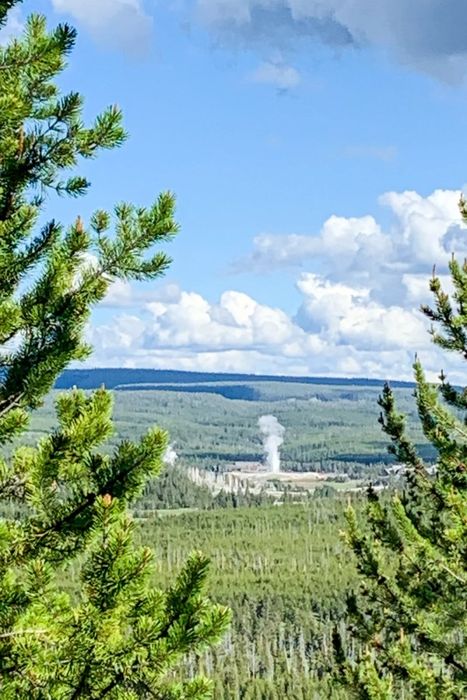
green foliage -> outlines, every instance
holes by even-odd
[[[359,596],[350,596],[349,604],[354,633],[364,646],[357,659],[349,659],[338,634],[335,639],[337,654],[341,660],[347,682],[355,691],[357,697],[372,700],[390,700],[401,697],[437,700],[459,700],[467,696],[467,446],[466,391],[453,388],[441,374],[441,384],[437,387],[427,382],[419,360],[414,365],[416,383],[415,396],[420,421],[425,437],[437,451],[436,470],[428,468],[407,435],[404,416],[398,412],[393,392],[386,386],[380,399],[382,428],[392,440],[390,450],[406,467],[405,489],[389,497],[369,491],[365,522],[360,524],[354,511],[349,508],[347,539],[354,552],[362,583]],[[453,258],[449,266],[455,291],[452,299],[443,291],[439,278],[434,275],[430,285],[436,301],[434,308],[423,307],[423,311],[442,331],[431,329],[434,342],[446,350],[455,351],[467,359],[467,261],[462,266]],[[461,210],[466,220],[467,209],[462,201]]]
[[[188,652],[197,653],[221,637],[230,619],[226,607],[211,604],[203,594],[209,561],[200,554],[192,555],[164,593],[151,587],[152,554],[148,548],[134,546],[129,504],[140,495],[148,478],[159,473],[167,443],[167,433],[151,427],[135,443],[125,439],[111,449],[103,447],[112,434],[112,398],[103,388],[88,396],[78,389],[56,399],[57,426],[34,445],[17,444],[28,425],[30,410],[38,407],[66,365],[90,353],[82,337],[92,306],[103,299],[113,279],[151,279],[163,273],[170,261],[166,254],[152,249],[176,234],[173,195],[163,192],[148,209],[120,203],[112,215],[98,210],[86,226],[79,216],[68,229],[53,220],[41,224],[49,192],[76,197],[85,193],[90,183],[73,171],[81,158],[93,158],[100,150],[120,146],[125,137],[120,111],[112,106],[86,127],[82,119],[82,98],[78,93],[61,94],[56,82],[75,43],[75,31],[64,23],[49,33],[43,16],[30,16],[23,35],[0,48],[0,342],[2,346],[0,380],[0,441],[4,456],[0,460],[0,496],[4,516],[0,520],[0,696],[5,699],[22,698],[73,700],[80,698],[207,698],[212,685],[202,677],[175,680],[172,671]],[[70,594],[65,586],[71,566],[80,582]],[[4,21],[13,1],[1,4],[0,25]]]
[[[174,583],[193,549],[203,551],[214,564],[206,586],[209,597],[233,610],[233,623],[219,645],[195,652],[192,648],[169,677],[169,689],[164,687],[162,698],[177,697],[178,683],[207,676],[213,680],[215,700],[281,700],[285,698],[345,700],[346,694],[325,674],[331,660],[331,640],[333,621],[340,620],[345,612],[345,592],[355,584],[355,570],[349,565],[346,547],[338,535],[344,524],[345,500],[321,498],[304,504],[200,511],[162,511],[158,514],[138,519],[134,528],[132,554],[149,549],[154,554],[145,571],[154,587],[153,592],[175,588]],[[115,574],[119,566],[109,566],[110,552],[101,552],[102,532],[92,545],[93,559],[83,568],[80,560],[70,560],[70,566],[59,575],[60,588],[76,602],[78,598],[87,602],[86,615],[91,610],[103,579],[87,584],[94,567],[99,570],[107,567],[104,586],[109,586],[109,597],[124,599],[133,594],[130,585],[115,594]],[[107,621],[100,640],[112,629],[118,630],[120,609],[116,606],[103,612]],[[96,653],[87,645],[87,656]],[[118,513],[106,514],[115,518],[123,517]],[[70,644],[68,637],[64,636],[62,644]],[[101,635],[100,627],[89,628]],[[112,528],[112,538],[118,536]],[[158,602],[164,598],[159,592]]]

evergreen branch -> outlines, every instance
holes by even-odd
[[[21,630],[4,633],[0,633],[0,639],[20,636],[23,635],[41,635],[48,634],[48,630],[42,629],[24,629],[26,630]]]
[[[467,579],[463,578],[450,569],[447,565],[442,562],[437,562],[441,569],[447,573],[455,580],[465,586],[467,586]]]
[[[153,430],[138,443],[123,442],[112,458],[100,449],[111,432],[111,408],[107,393],[99,392],[89,399],[78,391],[57,402],[58,427],[34,448],[14,448],[11,464],[0,459],[0,494],[18,501],[20,513],[0,522],[0,557],[2,568],[0,591],[0,694],[9,697],[112,698],[117,690],[136,697],[207,699],[208,682],[177,683],[171,671],[187,653],[199,651],[220,638],[230,618],[225,608],[213,604],[203,595],[207,562],[197,557],[165,596],[151,587],[148,575],[150,552],[146,549],[132,551],[132,529],[124,516],[128,505],[140,492],[147,477],[158,473],[167,440],[164,432]],[[82,124],[83,100],[76,91],[62,96],[57,82],[77,33],[66,24],[48,33],[44,17],[32,15],[23,34],[0,51],[0,345],[20,336],[18,346],[2,355],[0,386],[0,445],[13,440],[25,429],[29,411],[37,408],[69,361],[82,359],[88,351],[82,336],[92,306],[103,299],[113,279],[151,280],[165,272],[171,260],[164,252],[152,252],[153,246],[168,242],[179,229],[174,220],[174,197],[165,192],[146,210],[126,203],[115,208],[115,235],[107,236],[111,217],[102,211],[92,216],[89,234],[80,218],[66,231],[52,220],[34,236],[48,193],[82,196],[90,183],[74,170],[82,159],[94,157],[100,149],[119,147],[126,137],[119,108],[110,106],[88,128]],[[81,596],[67,596],[59,572],[70,563],[80,568]],[[97,251],[97,269],[86,269],[82,262],[85,254]],[[5,0],[0,7],[0,26],[7,10],[16,0]]]
[[[0,419],[4,416],[14,408],[21,407],[21,401],[26,393],[21,392],[15,395],[9,395],[6,399],[0,400]]]
[[[83,668],[80,679],[79,678],[78,684],[76,688],[68,700],[78,700],[84,690],[86,690],[87,683],[89,671],[91,670],[91,663],[86,663]],[[88,650],[88,654],[91,652]]]

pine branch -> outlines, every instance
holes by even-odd
[[[210,694],[207,681],[174,682],[171,671],[185,656],[217,642],[229,623],[229,612],[204,597],[207,562],[200,556],[190,561],[175,585],[165,594],[151,588],[149,573],[151,552],[134,547],[127,509],[150,475],[158,475],[167,441],[165,432],[153,429],[137,443],[123,441],[112,456],[102,447],[112,431],[111,400],[102,390],[90,396],[75,391],[57,400],[58,427],[35,447],[12,446],[12,459],[0,461],[0,495],[11,500],[19,513],[0,522],[2,574],[0,584],[0,695],[7,697],[44,697],[69,699],[114,697],[116,690],[136,698],[153,697],[177,700],[206,700]],[[77,170],[82,159],[94,158],[101,150],[119,147],[126,137],[119,108],[110,106],[87,127],[82,120],[83,100],[77,92],[62,95],[57,82],[77,34],[66,24],[48,32],[44,16],[31,16],[22,35],[0,50],[0,305],[0,343],[5,347],[0,363],[0,445],[13,441],[26,429],[30,412],[38,407],[60,373],[71,361],[83,359],[90,350],[82,338],[92,306],[102,300],[113,280],[151,280],[165,272],[171,259],[158,248],[177,233],[174,196],[163,192],[148,209],[126,204],[116,206],[114,216],[97,210],[87,228],[79,215],[68,229],[53,220],[38,230],[47,198],[55,194],[73,197],[84,195],[90,184]],[[79,572],[77,596],[67,595],[62,570],[72,564]],[[0,7],[0,26],[15,1],[7,0]],[[90,253],[98,259],[94,268],[82,262]],[[4,346],[15,340],[14,348]]]

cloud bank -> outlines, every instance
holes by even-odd
[[[392,211],[392,221],[384,228],[372,215],[359,218],[330,217],[316,236],[263,236],[255,239],[253,253],[241,264],[261,271],[273,268],[281,275],[284,267],[294,266],[300,302],[294,314],[288,314],[282,309],[260,303],[244,292],[232,289],[225,291],[217,301],[209,301],[197,292],[184,290],[174,284],[142,290],[120,282],[112,290],[106,304],[115,308],[111,322],[91,325],[88,337],[97,350],[90,364],[105,366],[150,367],[305,375],[319,375],[411,378],[411,366],[415,353],[419,353],[433,378],[444,367],[454,380],[460,371],[456,356],[447,357],[432,345],[427,332],[428,323],[419,311],[420,303],[430,300],[428,283],[433,263],[437,264],[444,281],[448,283],[447,264],[452,250],[465,253],[467,237],[457,209],[458,192],[437,190],[425,198],[415,192],[387,193],[379,200]]]
[[[467,4],[461,0],[352,0],[179,0],[168,7],[183,8],[186,16],[190,15],[210,31],[216,42],[258,49],[269,59],[271,55],[291,49],[295,52],[299,46],[308,50],[317,45],[326,46],[338,51],[369,46],[381,49],[403,64],[447,82],[460,82],[467,74]],[[153,18],[149,10],[157,9],[156,2],[147,2],[147,10],[142,0],[50,0],[57,11],[69,14],[99,41],[134,52],[146,51],[152,39]],[[271,77],[275,65],[271,63],[265,80],[294,82],[295,88],[297,78],[290,70],[287,77]],[[260,65],[258,71],[266,71],[265,67]]]
[[[415,300],[415,280],[419,274],[425,279],[434,262],[441,273],[446,272],[448,263],[453,251],[463,254],[467,252],[465,228],[460,219],[458,208],[460,192],[454,191],[437,190],[425,198],[413,191],[389,192],[380,197],[379,204],[388,210],[391,216],[390,226],[385,230],[373,216],[354,217],[331,216],[316,235],[291,234],[277,235],[263,233],[254,238],[252,252],[232,265],[235,271],[253,270],[259,272],[268,272],[275,269],[319,264],[329,279],[347,282],[370,289],[372,299],[401,303],[410,287],[411,298]]]
[[[221,40],[239,42],[244,45],[279,48],[296,47],[298,41],[307,46],[316,43],[339,49],[352,47],[373,46],[386,50],[400,62],[447,81],[458,81],[465,76],[467,68],[467,4],[461,0],[234,0],[195,0],[198,18]]]

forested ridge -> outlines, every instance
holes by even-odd
[[[170,432],[171,441],[185,467],[196,466],[210,470],[216,467],[227,468],[237,461],[263,460],[263,445],[257,422],[261,415],[272,413],[285,428],[281,457],[284,469],[296,471],[313,470],[346,473],[353,477],[377,477],[393,458],[387,453],[387,442],[381,432],[378,422],[378,389],[353,385],[313,386],[285,382],[278,385],[266,383],[261,387],[261,400],[249,401],[228,399],[215,393],[188,393],[157,390],[114,392],[115,433],[109,443],[115,446],[120,438],[130,438],[139,435],[156,422]],[[420,429],[412,390],[407,388],[395,389],[400,407],[409,417],[410,434],[422,452],[431,461],[436,455]],[[54,424],[53,403],[56,393],[52,392],[46,399],[44,405],[33,416],[25,439],[32,442]]]
[[[301,377],[274,375],[202,372],[154,369],[102,368],[90,369],[66,369],[55,382],[55,387],[59,389],[70,388],[75,385],[87,389],[95,389],[104,383],[108,389],[123,388],[130,385],[133,389],[142,388],[146,385],[154,388],[159,384],[191,384],[222,383],[249,384],[259,382],[288,383],[334,385],[345,385],[376,387],[382,388],[384,379],[341,377]],[[396,378],[391,382],[394,387],[414,387],[414,382],[401,381]]]

